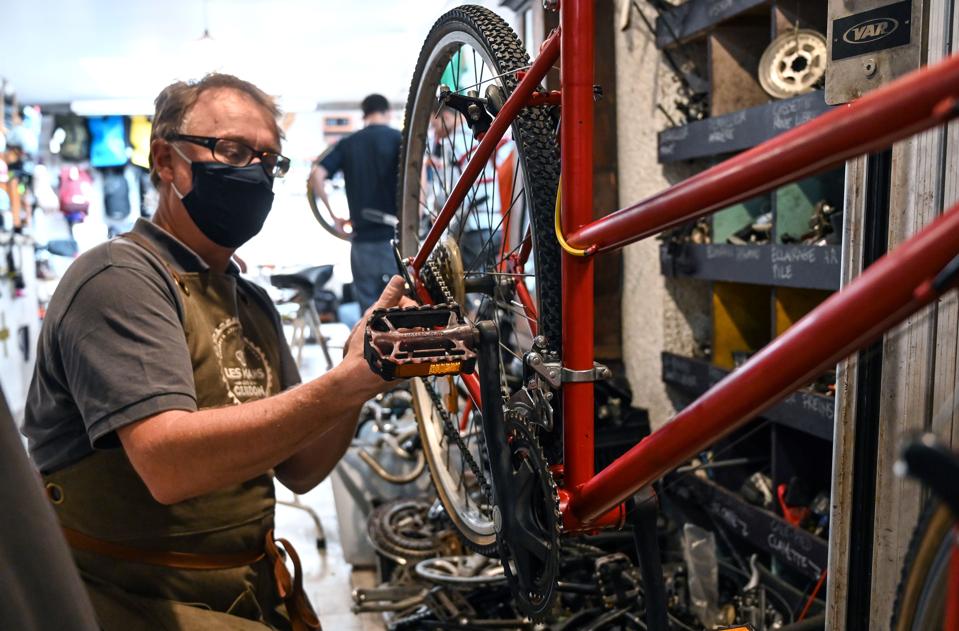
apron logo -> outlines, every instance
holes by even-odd
[[[874,18],[852,26],[843,33],[843,40],[850,44],[864,44],[873,42],[886,37],[895,32],[899,26],[899,22],[893,18]]]
[[[213,344],[220,368],[221,378],[227,389],[230,399],[237,404],[248,401],[261,399],[273,394],[273,375],[265,355],[261,349],[244,336],[239,320],[235,317],[222,322],[213,333]]]

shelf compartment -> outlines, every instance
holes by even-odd
[[[674,493],[682,500],[695,503],[731,534],[761,549],[811,579],[818,579],[827,566],[828,552],[827,542],[804,530],[793,526],[775,514],[747,503],[736,494],[710,481],[694,475],[683,475],[672,480],[670,485]]]
[[[828,110],[822,91],[816,91],[788,99],[775,101],[721,116],[713,117],[664,130],[658,133],[658,159],[660,163],[667,163],[716,156],[750,148],[770,139],[783,132],[805,123]]]
[[[840,245],[819,246],[786,244],[739,245],[717,243],[713,244],[688,244],[663,244],[660,249],[661,274],[670,277],[680,276],[708,280],[811,289],[838,290],[840,283]]]
[[[727,243],[728,239],[754,222],[761,216],[769,212],[772,207],[772,195],[764,194],[715,212],[711,217],[712,225],[712,241],[716,243]]]
[[[839,222],[833,221],[833,226],[836,230],[835,238],[838,243],[843,201],[845,192],[844,167],[816,176],[782,186],[773,193],[775,204],[775,241],[782,244],[784,235],[788,234],[796,240],[811,229],[810,221],[819,202],[824,201],[837,208]]]
[[[710,32],[707,38],[710,82],[709,111],[711,116],[716,117],[761,105],[769,101],[769,96],[762,87],[758,79],[759,62],[770,41],[770,16],[767,11],[759,14],[741,14],[720,24]]]
[[[726,0],[719,2],[712,0],[691,0],[662,12],[656,23],[656,42],[658,49],[687,41],[703,34],[711,28],[728,19],[755,8],[768,5],[769,0]]]
[[[714,282],[712,288],[712,313],[713,319],[712,356],[714,364],[725,369],[732,369],[736,364],[738,355],[751,355],[769,343],[772,337],[769,317],[757,317],[757,314],[767,314],[771,296],[771,289],[765,286],[734,283]]]
[[[826,441],[832,441],[834,421],[834,399],[804,389],[790,395],[761,414],[762,417],[778,424],[793,428]],[[662,356],[662,378],[665,383],[693,396],[699,396],[727,376],[731,372],[703,360],[687,357],[663,351]]]

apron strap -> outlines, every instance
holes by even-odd
[[[144,549],[124,545],[99,539],[64,526],[63,529],[64,536],[71,548],[96,554],[119,560],[179,569],[196,570],[215,570],[235,568],[254,564],[265,557],[265,552],[254,552],[231,554],[201,554]]]
[[[184,282],[176,271],[160,253],[157,248],[146,239],[137,233],[130,231],[121,234],[118,238],[124,238],[139,246],[157,258],[172,277],[185,294],[189,296],[189,290]]]
[[[284,602],[289,616],[293,631],[321,631],[321,624],[304,591],[302,579],[302,570],[299,556],[290,542],[281,538],[274,539],[272,529],[266,534],[265,548],[267,556],[272,560],[276,585],[280,597]],[[291,576],[278,549],[278,543],[290,558],[294,566],[294,574]]]

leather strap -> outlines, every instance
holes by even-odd
[[[259,551],[231,554],[202,554],[166,551],[137,548],[99,539],[63,526],[63,533],[70,546],[74,549],[93,553],[119,560],[179,569],[198,570],[214,570],[235,568],[254,564],[264,558],[265,552]]]
[[[134,232],[130,231],[121,234],[118,238],[125,238],[139,246],[157,258],[184,292],[189,296],[189,291],[180,276],[160,253],[156,247],[145,238]]]
[[[301,562],[292,544],[286,539],[273,539],[273,529],[266,534],[264,552],[229,554],[203,554],[161,551],[130,547],[96,538],[66,527],[62,527],[65,538],[72,549],[90,552],[119,560],[187,570],[209,570],[228,569],[251,565],[266,557],[270,559],[276,587],[280,598],[284,601],[293,631],[323,631],[320,622],[306,595],[303,587]],[[276,544],[281,546],[294,565],[294,572],[292,577]]]
[[[297,553],[290,542],[282,538],[274,539],[272,529],[267,535],[265,545],[266,553],[273,563],[274,575],[278,592],[285,605],[289,616],[293,631],[321,631],[321,624],[307,597],[303,588],[301,563]],[[279,544],[290,558],[294,567],[294,574],[291,576],[276,545]]]

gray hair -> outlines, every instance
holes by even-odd
[[[281,113],[274,99],[252,83],[226,73],[211,73],[196,81],[178,81],[164,88],[155,100],[155,112],[151,133],[151,142],[157,138],[169,140],[180,132],[180,128],[196,101],[203,92],[215,89],[232,89],[249,96],[270,115],[274,123],[274,132],[278,138],[282,139],[284,135],[278,121]],[[150,160],[150,172],[151,182],[158,187],[160,180],[155,168],[151,151]]]

